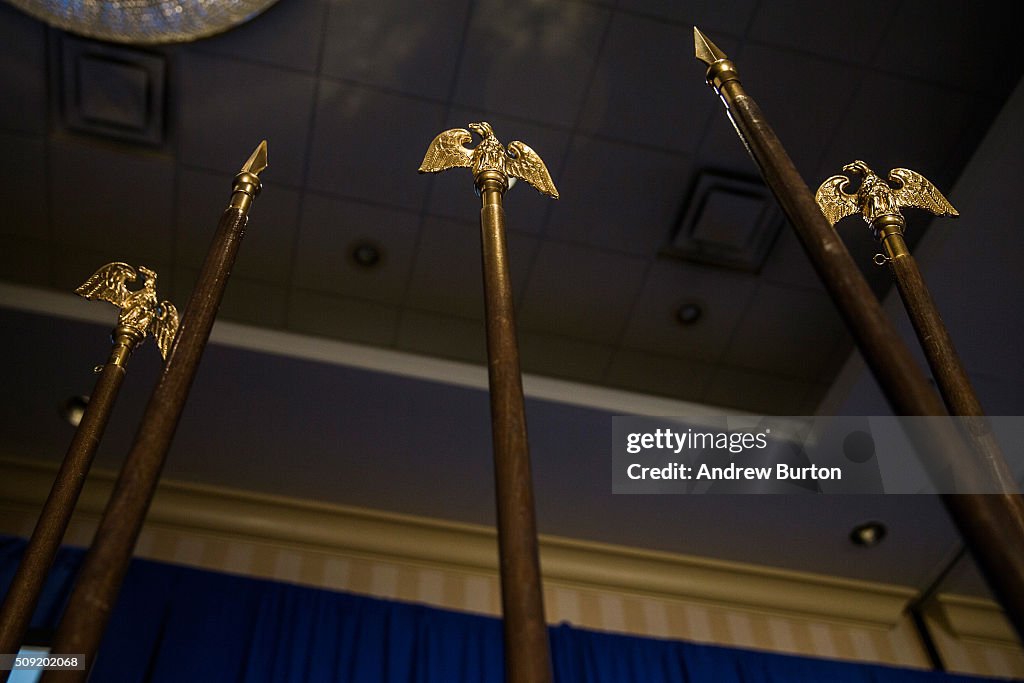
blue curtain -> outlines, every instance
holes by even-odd
[[[138,560],[128,573],[91,678],[90,683],[501,683],[503,679],[501,624],[498,619]],[[561,683],[941,683],[983,680],[976,678],[790,656],[594,632],[563,625],[550,629],[555,680]],[[54,628],[84,552],[66,548],[61,550],[32,624],[37,628]],[[22,539],[0,538],[0,583],[6,591],[25,543]]]

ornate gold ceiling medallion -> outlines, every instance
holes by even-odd
[[[56,0],[7,0],[8,3],[51,26],[82,36],[124,44],[155,44],[193,41],[223,32],[251,19],[273,5],[277,0],[82,0],[75,2],[64,2]]]

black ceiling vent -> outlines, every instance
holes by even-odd
[[[661,253],[697,262],[752,272],[759,271],[782,225],[782,216],[768,188],[757,178],[703,169],[698,175],[685,205],[685,210],[671,242]]]
[[[61,48],[62,56],[61,88],[64,121],[67,128],[74,131],[95,134],[128,142],[158,146],[163,143],[164,131],[165,59],[161,56],[142,52],[129,48],[98,43],[62,34]]]

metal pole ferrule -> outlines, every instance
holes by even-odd
[[[909,256],[909,251],[903,237],[905,226],[905,219],[899,214],[886,214],[875,219],[871,224],[871,228],[876,239],[880,241],[885,251],[886,257],[890,260]]]
[[[713,63],[708,67],[706,77],[709,84],[718,92],[723,83],[733,80],[739,80],[739,76],[738,71],[732,61],[728,59],[721,59]]]
[[[230,207],[239,209],[244,213],[248,211],[253,200],[258,197],[262,189],[262,185],[258,176],[252,173],[243,171],[234,177],[233,186],[233,192],[230,203]]]

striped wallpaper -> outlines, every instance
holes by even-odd
[[[552,623],[566,622],[587,628],[797,654],[924,668],[928,662],[909,618],[896,616],[888,623],[867,623],[863,619],[811,618],[777,609],[718,603],[689,596],[685,599],[545,578],[545,598],[548,620]],[[410,602],[492,615],[500,613],[499,584],[493,569],[448,565],[432,561],[380,557],[351,548],[324,548],[249,535],[243,536],[168,523],[152,514],[139,540],[136,555],[150,559]],[[950,671],[993,676],[1024,677],[1024,652],[1008,639],[971,639],[953,633],[941,615],[928,620],[943,658]],[[31,532],[39,506],[18,499],[0,484],[0,532],[28,537]],[[100,508],[83,497],[82,510],[73,521],[64,542],[83,547],[90,542]]]

